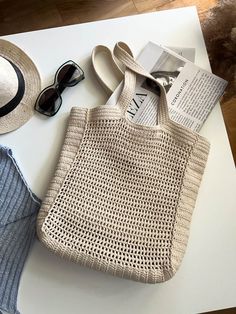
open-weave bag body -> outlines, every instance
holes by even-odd
[[[159,124],[153,127],[135,124],[126,117],[125,113],[135,85],[135,72],[148,77],[148,75],[125,51],[120,43],[116,48],[117,57],[126,64],[125,85],[117,106],[103,106],[91,109],[72,108],[68,127],[57,168],[41,208],[38,218],[38,237],[49,249],[62,256],[89,267],[123,277],[147,283],[164,282],[174,275],[180,264],[186,248],[192,214],[208,155],[209,144],[205,138],[171,121],[168,117],[165,93],[161,85],[162,96],[159,102],[158,118]]]

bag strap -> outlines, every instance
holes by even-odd
[[[160,98],[158,104],[158,108],[157,112],[158,118],[159,123],[162,124],[170,121],[166,96],[166,92],[162,84],[145,70],[141,65],[134,60],[132,53],[130,49],[126,44],[122,42],[118,42],[114,48],[114,54],[116,58],[126,66],[125,74],[124,79],[124,86],[120,96],[117,103],[121,110],[124,117],[131,102],[134,94],[136,82],[136,74],[143,76],[152,80],[159,86],[160,90]]]
[[[124,72],[118,63],[117,60],[111,50],[107,47],[103,45],[98,45],[93,48],[91,59],[94,72],[98,81],[108,96],[111,96],[112,94],[123,79],[124,77]]]

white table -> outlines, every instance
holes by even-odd
[[[219,105],[218,104],[210,115],[201,132],[211,143],[211,151],[193,217],[188,248],[181,267],[173,279],[163,284],[147,285],[118,278],[88,269],[61,259],[51,253],[37,241],[32,250],[23,272],[18,299],[18,307],[22,314],[77,314],[81,313],[92,314],[144,314],[193,313],[236,306],[236,177],[234,165]],[[31,188],[39,197],[43,197],[54,170],[62,142],[69,110],[73,106],[92,106],[103,104],[107,99],[94,77],[90,63],[91,49],[98,44],[104,44],[113,47],[116,41],[122,40],[128,43],[136,55],[149,40],[169,46],[196,47],[196,64],[206,69],[210,68],[197,14],[195,7],[187,8],[160,12],[71,26],[14,35],[6,37],[26,51],[38,66],[44,86],[50,82],[58,66],[68,59],[76,60],[85,71],[86,79],[77,86],[66,90],[63,95],[63,105],[56,117],[48,119],[36,115],[26,124],[18,130],[0,137],[0,143],[11,147],[23,173]]]

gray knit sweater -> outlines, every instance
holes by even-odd
[[[35,225],[37,213],[40,206],[40,201],[31,191],[27,185],[18,167],[10,149],[0,146],[0,310],[3,310],[11,314],[19,314],[17,307],[17,297],[20,278],[23,267],[30,248],[35,238]]]

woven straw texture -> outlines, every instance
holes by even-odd
[[[25,84],[25,92],[23,97],[18,106],[12,111],[6,115],[0,118],[0,134],[6,133],[14,130],[18,128],[24,124],[33,116],[34,112],[34,105],[41,88],[41,81],[39,73],[36,66],[27,54],[22,50],[11,42],[1,39],[0,40],[0,56],[5,58],[9,60],[19,68],[24,78]]]
[[[113,107],[107,106],[90,109],[72,108],[65,140],[56,171],[38,216],[38,236],[48,248],[62,256],[89,267],[123,277],[147,283],[162,282],[172,277],[178,268],[183,257],[187,243],[191,218],[200,183],[208,156],[209,144],[203,137],[169,120],[168,116],[164,90],[159,107],[159,124],[154,127],[138,125],[127,119],[124,113],[132,95],[131,91],[135,83],[134,71],[148,77],[148,75],[118,44],[117,55],[129,68],[126,72],[125,87],[117,105]]]

